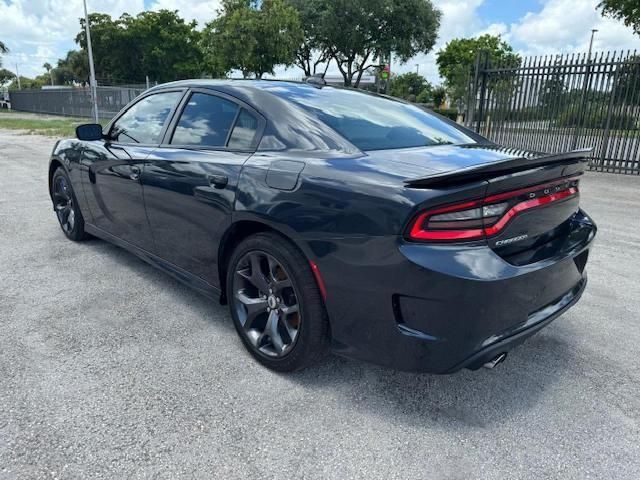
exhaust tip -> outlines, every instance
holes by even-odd
[[[492,369],[502,362],[506,359],[507,353],[503,352],[484,364],[483,363],[483,367],[488,369]]]

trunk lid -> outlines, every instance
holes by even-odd
[[[578,177],[584,172],[588,150],[581,150],[560,154],[550,155],[492,146],[473,145],[437,147],[420,156],[416,150],[395,160],[404,163],[415,163],[416,167],[432,167],[426,175],[422,169],[418,169],[418,176],[404,181],[408,188],[435,190],[440,193],[438,202],[446,208],[429,209],[420,220],[425,230],[433,230],[437,233],[433,235],[426,234],[421,238],[430,241],[447,240],[448,236],[437,230],[451,229],[450,241],[462,241],[466,239],[477,239],[479,231],[490,247],[502,257],[518,262],[524,257],[534,262],[540,255],[528,256],[521,253],[525,251],[537,250],[557,238],[570,233],[570,220],[579,209]],[[461,186],[475,184],[484,183],[485,187],[483,198],[467,198],[457,210],[458,197],[449,201],[448,191],[459,191]],[[454,235],[457,228],[463,230],[468,229],[469,235]],[[482,217],[478,227],[478,215]]]

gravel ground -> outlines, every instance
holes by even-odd
[[[364,478],[533,479],[640,478],[640,328],[639,243],[640,177],[589,174],[583,181],[583,204],[601,227],[589,266],[590,284],[580,304],[516,350],[499,368],[444,376],[402,373],[336,357],[296,375],[278,375],[262,368],[242,349],[226,308],[212,303],[122,250],[99,240],[78,244],[65,240],[52,213],[46,187],[47,160],[54,140],[0,130],[0,479],[29,478]]]

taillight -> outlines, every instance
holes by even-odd
[[[522,212],[563,200],[578,195],[578,179],[572,178],[493,195],[480,200],[470,201],[429,210],[419,214],[412,223],[409,232],[409,239],[423,241],[469,241],[481,239],[499,234],[513,218]]]

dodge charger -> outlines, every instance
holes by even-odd
[[[76,242],[94,236],[121,247],[213,299],[229,305],[232,320],[244,346],[257,361],[276,371],[293,371],[312,364],[329,352],[404,370],[445,373],[499,364],[510,350],[576,304],[586,286],[586,262],[597,227],[579,205],[580,181],[589,152],[582,150],[550,154],[503,147],[437,114],[400,100],[361,91],[329,86],[317,80],[306,82],[207,80],[178,81],[148,89],[105,125],[88,124],[77,127],[76,138],[57,141],[49,162],[49,187],[55,213],[65,236]]]

